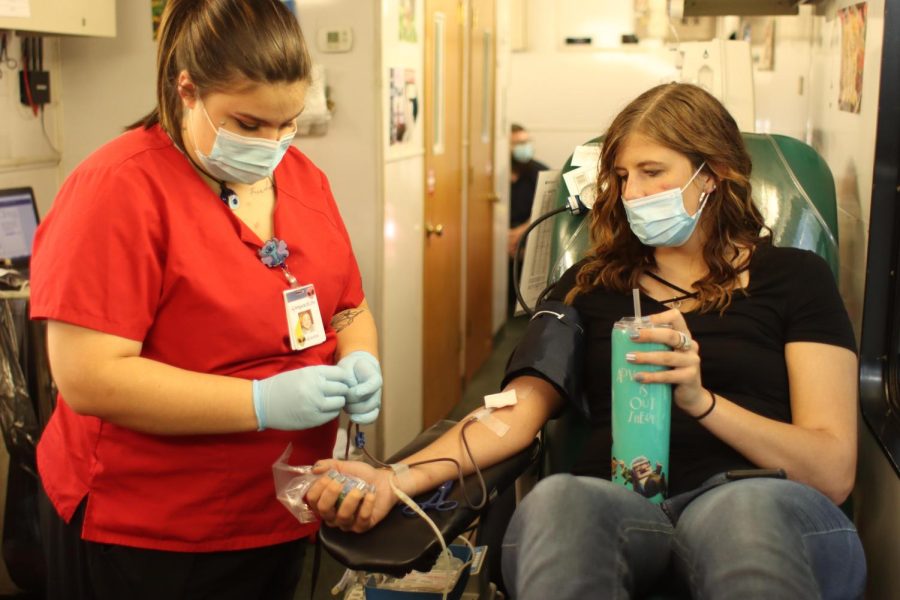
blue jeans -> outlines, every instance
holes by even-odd
[[[761,478],[727,481],[722,474],[713,477],[696,490],[682,494],[655,505],[629,489],[601,479],[560,474],[543,479],[518,506],[504,538],[502,562],[504,580],[513,597],[520,599],[632,598],[642,596],[658,585],[687,588],[692,598],[790,600],[817,598],[848,600],[862,597],[866,574],[864,552],[853,524],[830,500],[809,486],[783,479]]]

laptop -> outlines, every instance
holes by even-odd
[[[34,237],[39,221],[37,206],[32,188],[28,187],[0,189],[0,268],[17,270],[27,276],[31,256]]]

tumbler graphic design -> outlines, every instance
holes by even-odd
[[[634,375],[639,372],[665,370],[663,366],[633,364],[626,361],[626,352],[672,351],[667,345],[655,343],[636,343],[628,334],[635,329],[651,328],[655,325],[634,317],[624,317],[614,324],[611,337],[612,359],[612,481],[629,487],[655,503],[661,503],[667,494],[671,408],[671,384],[635,382]]]

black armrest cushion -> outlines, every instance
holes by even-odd
[[[400,577],[413,570],[426,571],[430,569],[440,552],[440,546],[431,528],[420,517],[407,517],[400,512],[404,504],[398,503],[384,520],[368,532],[358,534],[323,525],[319,532],[320,543],[336,560],[351,569],[382,573]],[[537,459],[539,452],[539,443],[536,438],[529,447],[506,460],[482,471],[490,503]],[[462,491],[457,483],[452,489],[449,498],[459,503],[458,509],[450,511],[432,511],[428,513],[440,530],[448,544],[469,527],[479,513],[466,506]],[[426,446],[455,425],[453,421],[443,420],[426,430],[386,462],[394,462]],[[474,474],[464,479],[469,498],[476,502],[480,500],[480,488]],[[430,491],[415,500],[425,500],[434,494]]]

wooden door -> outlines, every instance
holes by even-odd
[[[423,387],[423,426],[427,427],[445,416],[460,401],[462,384],[461,373],[461,231],[462,153],[461,144],[462,28],[460,0],[427,0],[425,4],[425,86],[424,109],[425,139],[425,220],[423,231],[425,238],[424,262]]]
[[[493,142],[495,39],[495,0],[470,0],[469,23],[469,40],[470,48],[468,110],[469,120],[466,126],[468,138],[467,219],[466,314],[465,376],[467,383],[488,358],[492,350],[493,238],[492,234],[494,205],[498,199],[495,193],[493,164],[494,150]]]

